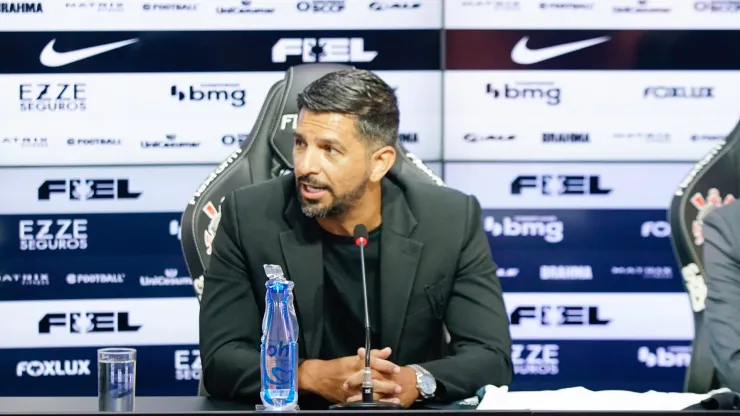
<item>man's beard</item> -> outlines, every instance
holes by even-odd
[[[316,182],[303,176],[296,181],[297,194],[301,203],[302,212],[309,218],[315,218],[319,219],[336,216],[346,213],[351,208],[361,199],[365,192],[370,178],[366,177],[360,185],[351,191],[340,195],[335,194],[332,188]],[[326,206],[322,206],[320,201],[305,199],[301,193],[301,189],[302,184],[322,186],[332,198],[331,204]]]

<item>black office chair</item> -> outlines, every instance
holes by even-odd
[[[740,122],[726,139],[715,146],[692,170],[680,185],[672,200],[668,217],[672,230],[671,234],[672,246],[682,274],[684,286],[690,298],[694,319],[695,334],[692,346],[692,358],[686,374],[684,391],[702,394],[718,387],[718,383],[710,354],[708,341],[703,324],[707,288],[705,281],[702,246],[704,241],[702,232],[703,218],[715,208],[732,202],[740,190]]]
[[[212,241],[217,231],[220,218],[220,204],[228,193],[236,189],[268,180],[291,172],[293,168],[292,153],[294,128],[297,122],[297,95],[311,82],[329,73],[350,68],[344,65],[324,64],[308,64],[291,67],[283,80],[277,82],[271,87],[250,134],[250,140],[233,153],[210,174],[198,188],[183,213],[181,224],[181,242],[186,264],[193,280],[196,295],[200,301],[203,288],[203,275],[210,258]],[[404,188],[420,182],[437,184],[444,187],[443,181],[411,153],[407,152],[399,143],[397,147],[397,159],[386,177]],[[207,395],[201,383],[199,390],[199,395]]]

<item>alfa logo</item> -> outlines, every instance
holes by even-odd
[[[697,193],[690,199],[691,203],[698,211],[696,219],[692,223],[692,234],[694,238],[694,244],[698,246],[702,245],[704,241],[703,230],[703,222],[705,217],[716,208],[728,205],[736,200],[732,194],[727,194],[723,199],[720,192],[717,188],[711,188],[707,193],[706,197],[700,193]]]
[[[210,201],[204,206],[202,210],[210,219],[210,221],[204,233],[204,241],[207,249],[206,254],[211,255],[212,253],[212,244],[215,237],[218,226],[220,221],[221,215],[221,208],[220,204],[226,197],[222,197],[218,208]]]

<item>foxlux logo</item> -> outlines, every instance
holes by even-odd
[[[598,306],[583,306],[541,305],[537,306],[531,305],[526,306],[520,306],[513,310],[510,316],[510,321],[511,325],[521,325],[522,321],[531,320],[536,322],[542,326],[601,326],[608,325],[612,319],[602,319],[600,315]]]
[[[562,221],[558,221],[556,216],[523,216],[506,217],[501,218],[501,222],[497,222],[493,216],[486,216],[483,221],[483,228],[494,237],[540,237],[549,243],[558,243],[564,240],[564,225]]]
[[[52,313],[46,314],[38,323],[38,334],[50,334],[53,326],[63,328],[70,333],[82,334],[87,333],[112,332],[137,332],[141,327],[141,325],[131,325],[128,312],[75,312],[71,313]]]
[[[85,250],[88,246],[87,237],[87,219],[59,219],[55,220],[47,219],[38,219],[36,220],[19,220],[19,227],[20,250],[24,251],[47,250]]]
[[[609,195],[613,190],[605,187],[600,184],[601,179],[599,175],[520,175],[513,180],[510,186],[510,191],[512,195],[521,195],[525,188],[536,189],[541,195],[548,196],[573,195]]]
[[[553,86],[553,82],[518,82],[514,84],[504,84],[503,88],[498,88],[490,83],[486,84],[485,92],[492,95],[494,99],[515,100],[544,101],[548,105],[553,106],[561,104],[561,89]]]
[[[272,49],[272,63],[286,63],[289,56],[300,56],[302,62],[306,63],[321,62],[370,62],[374,60],[379,53],[376,51],[365,51],[364,38],[282,38],[276,42]]]
[[[559,345],[555,344],[512,344],[511,357],[515,375],[555,375],[559,373]]]
[[[641,226],[641,236],[644,238],[649,238],[653,237],[658,238],[666,238],[670,236],[671,232],[671,228],[670,224],[666,221],[645,221]]]
[[[192,350],[176,350],[174,354],[175,378],[177,380],[201,380],[202,368],[200,352],[197,348]]]
[[[26,375],[33,377],[56,376],[87,376],[91,375],[90,367],[90,360],[66,360],[62,361],[58,360],[42,361],[35,360],[31,361],[21,361],[16,364],[16,376],[19,377]]]
[[[38,200],[50,200],[52,194],[56,193],[61,194],[65,194],[69,200],[95,200],[128,199],[132,200],[137,199],[141,196],[141,192],[130,191],[129,179],[76,179],[64,180],[59,179],[55,180],[46,180],[38,189]]]
[[[679,87],[657,86],[644,88],[643,98],[653,98],[664,99],[668,98],[699,99],[709,99],[714,98],[714,87]]]
[[[185,92],[184,92],[175,85],[171,86],[170,96],[177,98],[180,101],[200,102],[205,101],[209,102],[214,101],[225,101],[230,103],[232,107],[237,108],[245,107],[246,101],[246,89],[240,88],[240,84],[225,84],[213,83],[211,84],[201,84],[198,86],[190,85]]]
[[[658,347],[655,352],[651,352],[649,347],[643,346],[639,348],[637,353],[638,361],[643,363],[650,368],[656,367],[663,368],[688,367],[691,360],[692,346],[678,346]]]

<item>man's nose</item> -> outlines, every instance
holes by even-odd
[[[295,168],[297,172],[301,175],[311,174],[315,174],[319,172],[320,168],[319,153],[317,149],[312,149],[311,147],[307,147],[302,153],[298,159]]]

